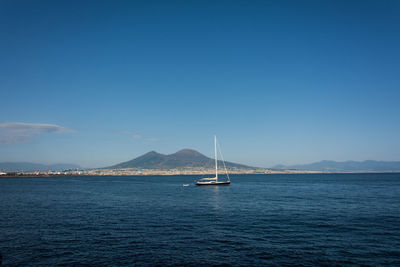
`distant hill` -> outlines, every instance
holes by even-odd
[[[108,167],[106,167],[112,169],[127,168],[150,169],[167,169],[195,167],[214,168],[215,166],[215,160],[207,157],[204,155],[194,150],[190,149],[183,149],[173,154],[167,155],[161,154],[154,151],[149,152],[141,156],[131,160]],[[229,162],[225,162],[227,168],[248,168],[246,169],[254,168],[248,166]],[[223,164],[220,160],[218,164]]]
[[[45,171],[49,170],[56,171],[61,171],[69,169],[81,169],[82,167],[78,165],[74,164],[57,164],[47,165],[35,163],[25,162],[2,162],[4,163],[0,163],[0,170],[3,171],[8,172],[21,171],[25,172],[34,171]]]
[[[290,170],[303,170],[320,171],[343,172],[379,172],[400,172],[400,161],[380,161],[368,160],[360,162],[358,161],[350,161],[340,162],[324,160],[324,161],[317,162],[309,164],[299,165],[290,165],[292,166],[278,165],[274,166],[273,169]]]

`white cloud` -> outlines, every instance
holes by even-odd
[[[24,143],[28,142],[31,136],[43,133],[54,133],[73,132],[73,130],[60,126],[52,124],[29,123],[13,122],[8,122],[6,123],[0,123],[0,145],[15,144]]]

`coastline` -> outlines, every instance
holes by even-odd
[[[155,170],[151,171],[150,170],[140,174],[136,173],[110,173],[106,172],[100,173],[96,173],[66,174],[56,174],[36,173],[38,174],[30,173],[20,173],[13,175],[1,175],[0,178],[60,178],[69,177],[73,178],[78,177],[125,177],[132,176],[136,177],[143,176],[143,177],[150,176],[177,176],[210,175],[216,174],[212,172],[197,172],[185,171],[183,170],[179,172],[177,171],[172,172],[170,171]],[[395,174],[400,172],[388,172],[366,171],[357,171],[359,172],[351,171],[346,172],[318,171],[311,171],[289,170],[284,170],[280,171],[274,170],[263,171],[242,171],[228,172],[229,175],[256,175],[291,174],[380,174]]]

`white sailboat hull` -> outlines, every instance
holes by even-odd
[[[196,185],[200,186],[209,185],[229,185],[230,183],[230,181],[200,181],[196,182]]]

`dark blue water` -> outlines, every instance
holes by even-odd
[[[194,180],[195,176],[151,177],[26,178],[0,179],[0,249],[4,265],[53,265],[57,264],[74,265],[187,265],[198,266],[227,264],[244,266],[277,265],[400,265],[400,174],[325,174],[321,175],[251,175],[233,176],[231,186],[209,187],[181,186]]]

